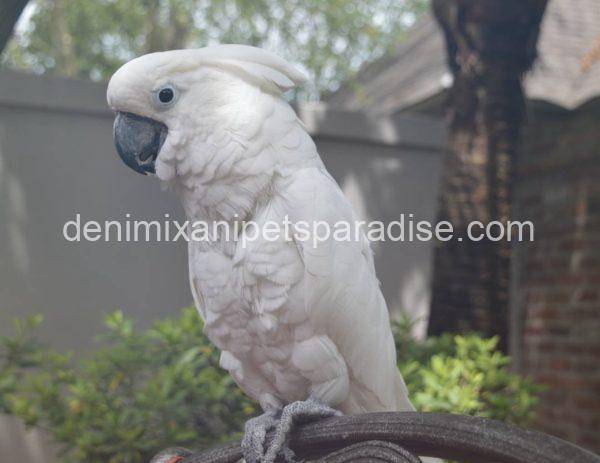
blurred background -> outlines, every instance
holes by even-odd
[[[472,220],[530,220],[535,226],[535,241],[374,242],[377,270],[396,330],[400,366],[419,410],[477,414],[533,427],[600,452],[600,130],[600,4],[593,0],[491,0],[483,2],[452,0],[277,1],[267,0],[4,0],[0,8],[0,241],[0,419],[0,460],[116,462],[143,462],[159,448],[175,444],[201,447],[232,437],[255,408],[216,366],[216,354],[203,337],[190,305],[185,243],[69,242],[63,238],[63,224],[81,214],[81,220],[109,220],[182,218],[178,201],[155,182],[124,169],[112,145],[112,115],[105,102],[106,81],[122,63],[147,52],[237,42],[262,47],[280,54],[310,76],[310,84],[288,96],[317,144],[325,163],[364,220],[397,221],[401,214],[413,214],[416,220],[449,220],[460,234]]]

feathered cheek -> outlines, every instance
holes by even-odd
[[[180,130],[170,130],[164,144],[156,161],[156,174],[161,180],[168,181],[173,179],[177,176],[183,174],[188,171],[189,155],[188,142],[189,138],[185,132]]]
[[[174,163],[166,162],[159,156],[155,164],[155,168],[156,176],[162,181],[167,182],[174,179],[176,175],[176,169]]]
[[[186,144],[187,138],[182,131],[174,130],[170,130],[159,154],[159,159],[165,162],[170,163],[180,160],[184,157],[184,147]]]
[[[168,139],[170,145],[174,148],[180,148],[187,143],[188,137],[185,131],[179,130],[172,130],[169,134]]]

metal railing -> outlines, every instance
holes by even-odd
[[[527,430],[498,421],[468,416],[449,414],[409,412],[389,412],[337,417],[298,426],[290,437],[290,446],[300,461],[344,463],[349,462],[374,462],[419,463],[417,455],[437,457],[461,462],[478,463],[492,462],[497,463],[600,463],[600,457],[588,451],[558,438],[535,431]],[[180,450],[179,457],[164,461],[171,463],[237,463],[242,457],[240,442],[232,442],[225,445],[197,453]]]

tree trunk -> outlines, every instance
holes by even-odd
[[[510,244],[506,240],[494,241],[485,238],[478,242],[468,240],[466,233],[469,222],[480,221],[485,225],[494,220],[505,223],[510,217],[511,179],[524,113],[524,99],[521,79],[535,59],[537,36],[547,0],[433,0],[434,13],[445,34],[449,66],[455,79],[450,92],[448,114],[450,131],[448,149],[445,156],[441,183],[439,219],[453,223],[456,236],[463,236],[462,242],[455,239],[440,244],[435,250],[431,313],[429,323],[429,333],[477,331],[487,335],[500,335],[502,347],[506,346],[508,323],[508,291]]]
[[[169,5],[169,27],[166,39],[166,49],[169,50],[185,48],[188,42],[190,35],[194,28],[193,11],[193,5],[182,4],[182,3],[173,0]]]
[[[146,11],[147,9],[144,27],[144,34],[145,38],[144,43],[144,53],[150,53],[165,50],[161,45],[163,41],[162,38],[161,29],[159,24],[160,4],[160,0],[147,0],[145,3]]]
[[[28,0],[2,0],[0,3],[0,53],[2,52],[11,36],[13,32],[14,26],[28,2]]]
[[[52,46],[55,48],[56,66],[59,73],[70,77],[76,76],[77,72],[77,65],[73,40],[73,37],[70,31],[65,2],[64,0],[54,0],[52,10],[52,38],[53,42]]]

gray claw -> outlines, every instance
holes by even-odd
[[[286,444],[285,444],[280,452],[286,462],[287,463],[300,463],[300,460],[296,460],[295,457],[295,452]]]
[[[275,431],[274,437],[270,446],[265,453],[261,463],[274,463],[280,452],[288,462],[292,463],[294,453],[287,445],[287,437],[293,426],[294,422],[300,419],[304,421],[310,421],[340,415],[340,412],[332,408],[313,399],[309,399],[305,401],[294,402],[284,407]]]
[[[265,454],[264,445],[267,432],[274,427],[277,423],[273,413],[268,412],[249,420],[245,423],[245,433],[241,444],[245,462],[248,463],[263,463]]]

